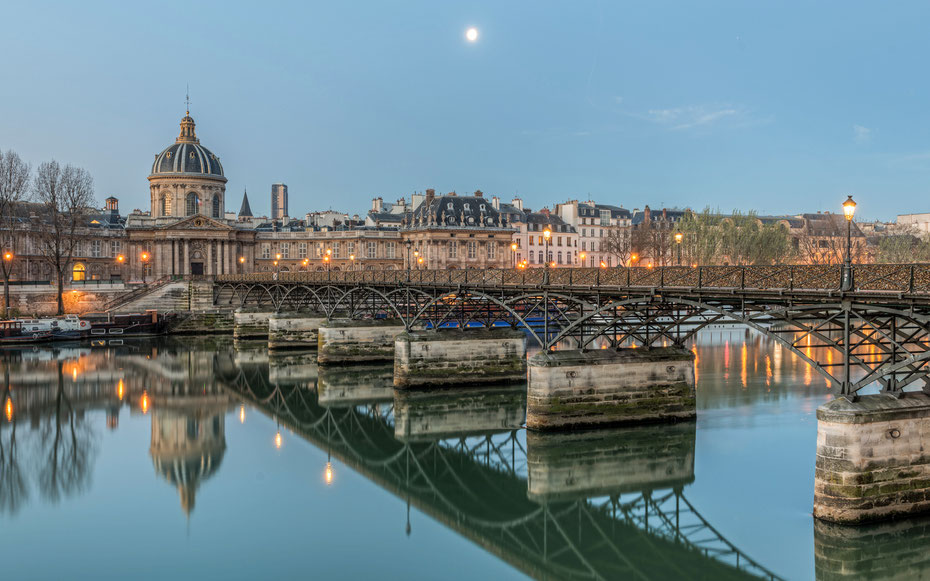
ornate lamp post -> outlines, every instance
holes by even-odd
[[[681,246],[683,238],[683,234],[681,232],[677,232],[674,236],[677,248],[677,266],[681,266]]]
[[[419,266],[422,262],[422,261],[419,257],[421,252],[417,249],[418,250],[414,250],[413,254],[418,266],[417,265],[417,270],[419,270]]]
[[[579,253],[580,265],[582,267],[584,267],[584,262],[586,258],[586,253],[584,252]]]
[[[306,258],[302,260],[301,264],[303,268],[305,271],[308,270],[309,262],[310,261]]]
[[[326,264],[327,270],[327,281],[331,280],[330,267],[330,258],[329,251],[328,251],[326,256],[324,256],[324,263]]]
[[[514,242],[511,245],[512,255],[512,259],[514,266],[515,269],[516,267],[516,256],[517,244],[518,243]]]
[[[141,254],[140,258],[142,265],[142,274],[143,279],[142,281],[144,285],[146,282],[146,274],[147,264],[149,260],[150,256],[148,252],[144,251]]]
[[[423,258],[422,257],[418,257],[417,260],[418,265],[417,270],[420,270],[422,267],[423,262]]]
[[[411,247],[412,243],[409,237],[406,241],[407,255],[407,281],[410,282],[411,264]]]
[[[853,289],[853,276],[851,260],[851,228],[856,206],[856,204],[850,194],[847,199],[843,204],[843,209],[847,222],[847,230],[846,251],[842,279],[841,290],[848,291]]]
[[[238,259],[239,265],[239,274],[243,274],[244,269],[245,257],[241,255]]]
[[[350,270],[354,271],[355,269],[355,256],[354,254],[350,254]]]
[[[638,254],[634,253],[632,253],[630,259],[630,266],[633,266],[634,263],[639,260],[639,258]]]
[[[4,276],[8,279],[11,273],[11,267],[14,256],[13,251],[5,251],[3,255],[3,262]],[[11,309],[9,285],[7,282],[4,291],[5,313],[7,318],[9,318]]]
[[[550,268],[548,251],[549,243],[551,236],[551,230],[547,226],[543,232],[544,242],[544,257],[545,269],[544,278],[544,284],[548,284],[549,280],[549,268]]]

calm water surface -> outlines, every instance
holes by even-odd
[[[671,578],[850,578],[927,575],[930,526],[922,520],[862,529],[837,528],[816,523],[811,518],[817,407],[834,396],[825,381],[789,352],[742,329],[706,330],[697,341],[698,420],[676,425],[555,435],[528,433],[521,428],[526,412],[523,386],[394,394],[391,367],[318,369],[312,353],[270,357],[264,348],[215,339],[141,341],[117,345],[0,352],[2,417],[0,421],[0,558],[4,579],[151,579],[380,578],[399,579],[548,578],[552,579]]]

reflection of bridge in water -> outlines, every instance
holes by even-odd
[[[395,396],[391,384],[374,371],[371,381],[354,369],[350,380],[341,380],[337,371],[325,370],[319,380],[326,397],[318,397],[312,380],[271,382],[268,361],[220,353],[215,367],[219,376],[237,395],[344,464],[505,561],[536,578],[605,579],[634,575],[644,578],[775,578],[774,574],[739,551],[707,522],[687,499],[682,489],[694,479],[695,423],[558,435],[528,433],[519,428],[526,405],[523,388],[486,388],[440,393],[406,393]]]

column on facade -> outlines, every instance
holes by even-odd
[[[190,242],[188,238],[183,241],[183,258],[180,270],[180,273],[184,275],[190,274]]]

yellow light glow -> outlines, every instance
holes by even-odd
[[[278,431],[275,436],[275,440],[274,441],[276,449],[280,449],[282,447],[283,443],[282,435],[281,435],[280,431]]]
[[[512,243],[511,246],[512,251],[514,251],[515,252],[517,248],[517,244],[516,243]]]
[[[324,262],[329,262],[330,258],[329,256],[325,256],[324,258]]]
[[[77,380],[77,374],[78,376],[77,368],[76,366],[72,368],[72,380],[75,381]]]
[[[600,267],[602,268],[606,268],[607,266],[606,262],[602,261],[600,263]]]
[[[122,255],[118,255],[117,257],[117,261],[118,263],[122,263],[125,261],[125,257]]]
[[[332,250],[331,249],[327,249],[326,253],[328,256],[332,254]]]
[[[324,480],[327,485],[332,485],[334,478],[334,473],[332,463],[328,461],[325,468],[324,475]]]
[[[8,396],[4,407],[5,409],[5,416],[8,422],[11,422],[13,417],[13,412],[14,412],[12,399]]]
[[[675,241],[680,244],[681,243],[683,239],[683,235],[681,232],[677,232],[674,237],[675,237]]]
[[[277,260],[281,260],[282,256],[280,253],[277,253],[275,256]]]
[[[421,257],[419,258],[418,259],[418,263],[421,264],[423,263],[423,258]]]
[[[856,206],[857,204],[853,200],[851,195],[849,195],[847,200],[843,204],[843,208],[844,214],[847,220],[851,221],[854,215]]]
[[[557,267],[556,266],[556,262],[554,261],[552,261],[550,265],[553,268]]]
[[[244,264],[245,260],[245,258],[244,256],[240,256],[239,259],[240,264]]]
[[[12,260],[13,258],[13,253],[8,251],[4,253],[4,260],[8,262]]]
[[[241,424],[244,424],[245,418],[245,409],[244,405],[241,405],[240,408],[239,415],[239,419]]]
[[[147,392],[143,392],[140,404],[143,414],[147,414],[150,405],[148,397]]]
[[[125,391],[123,378],[118,381],[117,390],[117,394],[120,401],[122,401],[124,397]]]
[[[147,252],[143,252],[141,255],[141,259],[143,262],[149,260],[149,255]]]
[[[543,233],[545,239],[548,240],[551,238],[551,230],[550,230],[547,228]]]
[[[649,269],[653,268],[653,264],[651,262],[647,264],[647,268]]]

